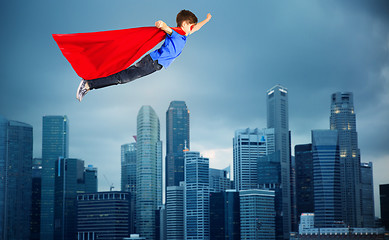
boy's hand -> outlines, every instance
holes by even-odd
[[[161,20],[155,22],[155,26],[160,29],[164,26],[165,23]]]
[[[164,31],[168,34],[171,35],[172,33],[172,29],[165,24],[167,23],[165,23],[161,20],[159,20],[155,22],[155,26],[160,29]]]
[[[209,21],[212,17],[213,16],[209,13],[208,12],[206,19]]]

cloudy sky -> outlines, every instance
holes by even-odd
[[[158,114],[161,124],[161,140],[165,142],[165,131],[166,111],[171,100],[185,100],[190,111],[191,148],[210,158],[210,167],[223,168],[232,164],[232,140],[235,130],[243,128],[266,128],[266,90],[279,83],[289,89],[289,122],[292,133],[292,145],[309,143],[311,129],[329,129],[330,99],[331,94],[338,91],[353,91],[361,156],[363,162],[373,161],[376,205],[378,205],[378,184],[389,183],[389,60],[389,2],[384,0],[344,1],[339,0],[263,1],[214,1],[202,0],[189,2],[183,1],[83,0],[53,1],[49,0],[27,1],[1,1],[0,6],[0,114],[9,119],[31,124],[34,128],[34,157],[41,157],[41,143],[42,115],[67,115],[70,122],[70,157],[83,159],[87,165],[92,164],[99,169],[99,190],[109,190],[109,184],[102,175],[114,183],[116,191],[120,189],[120,145],[133,141],[132,136],[136,134],[136,116],[142,105],[151,105]],[[75,98],[75,92],[80,80],[59,50],[51,36],[54,33],[66,33],[89,32],[147,26],[152,26],[156,20],[162,19],[171,26],[175,26],[175,16],[182,9],[191,9],[202,21],[210,11],[214,18],[200,31],[189,37],[183,53],[169,68],[131,83],[92,91],[79,103]]]

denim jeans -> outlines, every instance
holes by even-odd
[[[138,62],[130,67],[124,70],[112,75],[106,77],[89,80],[87,80],[90,89],[96,89],[119,84],[124,84],[152,73],[162,69],[162,65],[158,64],[158,60],[153,61],[149,54],[144,57]]]

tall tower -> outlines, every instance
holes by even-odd
[[[356,128],[356,118],[353,103],[353,94],[350,92],[341,93],[337,92],[332,94],[331,103],[330,128],[332,130],[338,130],[339,138],[340,160],[341,169],[342,214],[343,220],[348,226],[355,227],[361,227],[362,223],[361,216],[360,175],[360,151],[358,148],[358,144]]]
[[[166,186],[179,186],[179,182],[184,180],[184,156],[183,152],[186,143],[187,149],[190,149],[189,122],[189,111],[184,101],[172,101],[166,113]]]
[[[281,171],[281,182],[282,204],[283,220],[284,238],[288,240],[291,229],[291,200],[290,187],[291,183],[290,179],[290,146],[289,131],[288,108],[288,91],[284,86],[276,85],[267,91],[267,128],[274,128],[275,151],[279,151],[280,155]]]
[[[157,115],[151,106],[142,106],[138,113],[137,120],[137,140],[136,144],[137,152],[137,160],[136,164],[137,168],[136,177],[137,188],[136,199],[137,227],[137,232],[143,237],[149,240],[155,240],[155,213],[157,209],[159,200],[162,196],[158,196],[158,188],[161,181],[157,177],[163,175],[157,171],[161,169],[161,159],[159,158],[161,150],[157,148],[161,148],[160,137],[160,123]]]
[[[341,221],[341,200],[339,154],[338,137],[338,132],[335,130],[312,130],[312,145],[313,167],[314,204],[314,210],[315,216],[314,218],[315,226],[319,228],[332,227],[338,222]]]
[[[30,210],[31,206],[32,170],[33,134],[33,130],[32,126],[24,123],[13,121],[9,121],[0,115],[0,235],[0,239],[29,239],[30,235]]]
[[[258,157],[267,155],[274,152],[274,129],[248,129],[239,130],[235,131],[235,136],[233,140],[233,160],[234,168],[233,166],[234,175],[235,189],[239,191],[242,190],[254,189],[258,188],[257,169],[257,163]]]
[[[66,116],[43,116],[42,139],[42,179],[41,202],[41,239],[49,240],[54,239],[54,217],[55,195],[55,163],[60,158],[68,158],[69,139],[68,120]]]
[[[125,144],[121,145],[121,191],[125,191],[130,192],[133,194],[137,193],[136,192],[136,144],[135,142],[133,143]]]
[[[185,152],[185,187],[184,194],[185,198],[184,202],[185,208],[185,239],[190,240],[210,240],[209,233],[209,159],[207,158],[201,157],[199,152]]]
[[[364,228],[368,227],[371,228],[375,227],[375,222],[374,199],[374,195],[373,172],[373,166],[372,162],[368,162],[370,163],[361,163],[361,202],[362,200],[361,209],[362,220],[363,226]]]

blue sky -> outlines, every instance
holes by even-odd
[[[236,128],[266,128],[266,90],[279,83],[289,89],[289,118],[292,135],[292,145],[309,143],[311,129],[329,129],[330,99],[331,94],[338,91],[353,91],[361,158],[363,162],[373,161],[376,202],[378,206],[378,184],[389,183],[389,95],[389,2],[382,0],[363,0],[241,1],[160,1],[104,0],[62,1],[39,0],[35,1],[1,1],[0,6],[0,24],[2,32],[0,42],[0,113],[9,119],[28,123],[34,126],[34,157],[41,157],[41,132],[43,115],[67,115],[70,122],[70,156],[83,159],[86,164],[92,164],[99,169],[99,190],[109,190],[109,184],[104,180],[103,173],[120,190],[120,145],[131,141],[136,132],[136,116],[142,105],[151,105],[159,116],[161,124],[161,140],[165,142],[165,127],[166,111],[171,100],[185,100],[191,113],[191,149],[209,157],[211,167],[223,168],[232,163],[232,139]],[[59,50],[51,36],[54,33],[73,33],[120,29],[153,25],[156,20],[162,19],[171,26],[175,26],[175,15],[182,9],[191,9],[202,21],[208,12],[212,13],[213,19],[200,31],[189,37],[184,51],[169,68],[131,83],[90,92],[80,104],[75,98],[75,92],[80,80]]]

